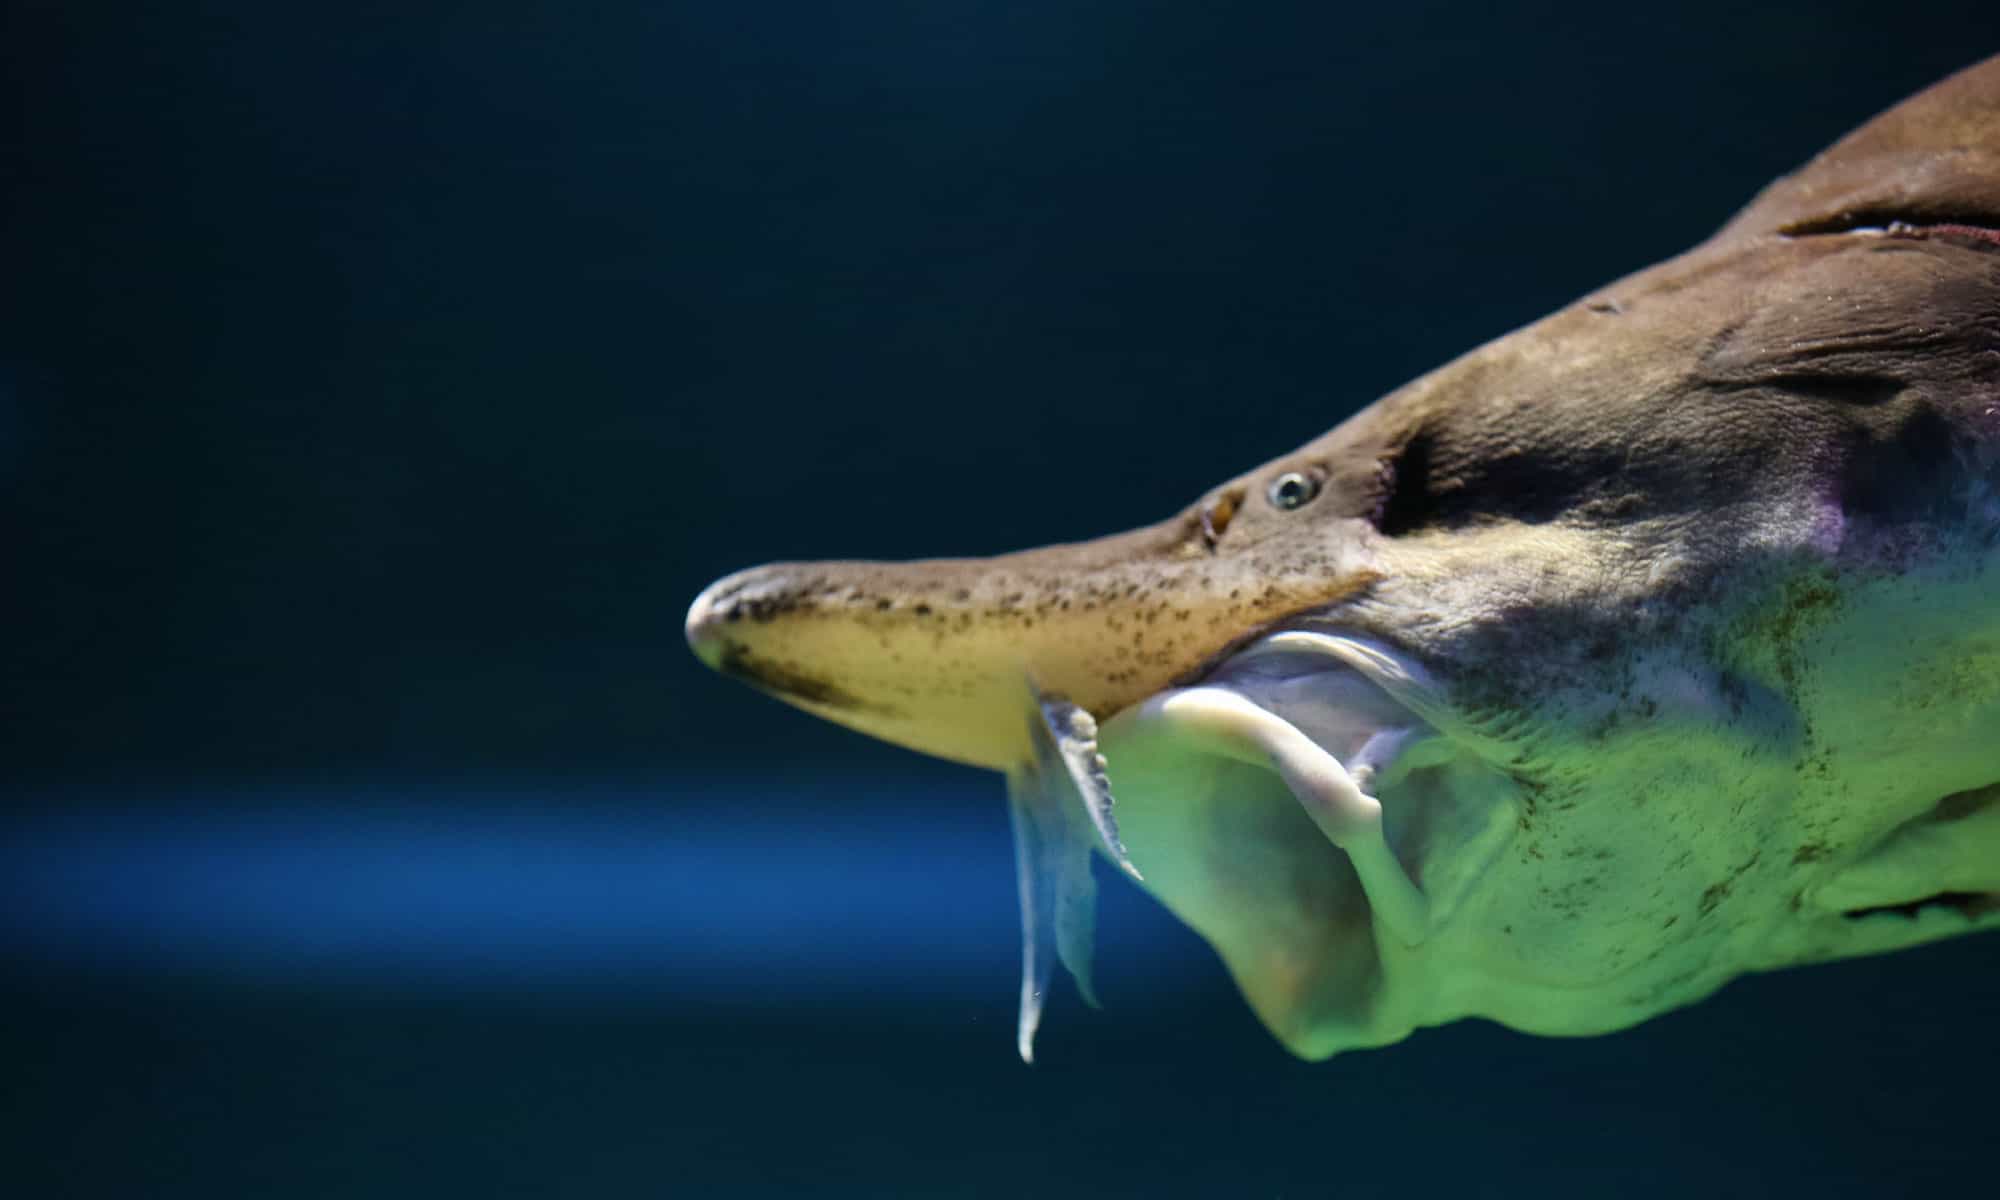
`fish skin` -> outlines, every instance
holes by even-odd
[[[1904,236],[1887,245],[1923,262],[1887,264],[1879,246],[1854,247],[1834,231],[1872,222],[2000,228],[2000,60],[1987,60],[1886,112],[1767,189],[1710,240],[1681,256],[1609,285],[1390,394],[1311,443],[1223,483],[1168,520],[1126,534],[989,558],[768,564],[718,580],[689,609],[686,636],[702,660],[820,716],[932,755],[1004,771],[1026,754],[1015,714],[1021,677],[1071,698],[1101,721],[1296,614],[1359,598],[1397,564],[1372,550],[1407,535],[1500,520],[1539,522],[1559,516],[1626,524],[1698,516],[1749,497],[1798,494],[1823,483],[1826,443],[1842,438],[1893,440],[1911,418],[1910,404],[1869,405],[1869,392],[1923,379],[1925,411],[1982,446],[1994,435],[1988,359],[1996,323],[1991,255],[1970,236]],[[1299,512],[1280,512],[1263,500],[1269,481],[1294,470],[1319,479],[1319,496]],[[1672,438],[1648,436],[1664,410],[1681,426]],[[1812,296],[1851,294],[1850,304],[1815,309]],[[1774,328],[1771,311],[1806,324]]]
[[[985,559],[771,564],[719,580],[689,609],[687,637],[700,658],[817,715],[925,753],[1010,772],[1033,757],[1021,712],[1030,687],[1069,698],[1103,727],[1121,829],[1149,890],[1216,945],[1267,1026],[1304,1058],[1398,1040],[1414,1028],[1478,1014],[1539,1034],[1602,1033],[1697,1000],[1743,972],[1900,948],[2000,923],[2000,824],[1958,797],[1992,796],[2000,762],[1984,732],[2000,719],[2000,448],[2000,58],[1992,58],[1894,107],[1767,188],[1705,243],[1585,296],[1398,389],[1301,448],[1224,482],[1166,521],[1122,535]],[[1457,750],[1450,776],[1488,808],[1459,815],[1465,837],[1399,847],[1412,880],[1452,886],[1448,916],[1417,948],[1378,937],[1329,876],[1298,892],[1360,916],[1326,943],[1288,888],[1255,891],[1270,914],[1231,910],[1203,873],[1238,871],[1220,824],[1195,835],[1123,780],[1173,785],[1158,733],[1133,726],[1143,700],[1206,678],[1259,639],[1289,628],[1362,639],[1435,684],[1411,719]],[[1268,813],[1260,837],[1304,878],[1340,860],[1301,817]],[[1314,499],[1290,511],[1268,499],[1294,473],[1318,485]],[[1153,747],[1122,768],[1119,745]],[[1185,809],[1219,823],[1228,809]]]

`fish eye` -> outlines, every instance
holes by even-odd
[[[1318,480],[1310,475],[1295,471],[1282,474],[1272,481],[1267,490],[1267,498],[1274,507],[1288,511],[1301,507],[1316,497],[1320,486]]]

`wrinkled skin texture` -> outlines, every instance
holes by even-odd
[[[1742,972],[1896,948],[1991,925],[2000,914],[2000,609],[2000,58],[1907,100],[1768,189],[1711,240],[1412,382],[1295,452],[1221,485],[1171,521],[1114,538],[987,560],[772,565],[719,581],[690,611],[689,638],[703,659],[829,719],[929,753],[1010,772],[1029,758],[1026,686],[1065,696],[1097,718],[1124,841],[1149,890],[1211,941],[1272,1032],[1305,1057],[1397,1040],[1415,1028],[1476,1014],[1539,1033],[1612,1030],[1695,1000]],[[1362,854],[1273,749],[1295,728],[1327,753],[1323,802],[1353,782],[1381,807],[1377,837],[1428,901],[1421,932],[1384,926],[1381,890],[1356,878]],[[1319,483],[1315,498],[1289,511],[1267,500],[1271,483],[1291,472]],[[1270,653],[1270,633],[1322,633],[1331,652]],[[1238,700],[1261,719],[1214,716]]]

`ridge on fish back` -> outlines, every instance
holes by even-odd
[[[699,658],[813,714],[925,753],[1007,773],[1020,868],[1025,951],[1019,1048],[1028,1057],[1055,960],[1091,995],[1092,850],[1116,862],[1214,946],[1260,1018],[1294,1052],[1315,1059],[1470,1015],[1549,1035],[1608,1032],[1697,1000],[1744,971],[1880,952],[1994,925],[2000,914],[2000,613],[2000,57],[1906,100],[1767,189],[1712,238],[1406,385],[1296,451],[1227,481],[1162,523],[1111,537],[984,559],[773,564],[726,577],[695,599],[685,628]]]

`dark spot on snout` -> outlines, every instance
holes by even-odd
[[[867,702],[838,685],[806,673],[788,664],[777,663],[757,655],[743,646],[732,643],[725,646],[715,664],[717,670],[765,690],[825,708],[891,714],[894,710],[882,705]]]
[[[716,610],[721,620],[726,623],[738,623],[746,620],[758,624],[768,623],[789,614],[812,610],[819,607],[814,599],[795,590],[744,593],[718,600]]]

